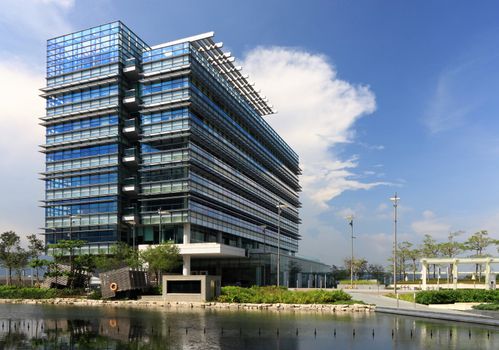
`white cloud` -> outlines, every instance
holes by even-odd
[[[0,186],[0,192],[2,196],[0,203],[0,232],[11,230],[27,234],[36,232],[36,228],[43,225],[42,211],[38,206],[38,201],[43,198],[43,184],[38,178],[38,172],[43,171],[43,157],[38,151],[38,145],[43,143],[43,130],[37,118],[44,115],[44,100],[38,96],[40,87],[44,85],[43,74],[17,60],[0,61],[0,75],[5,83],[0,85],[0,122],[2,133],[0,140],[0,147],[3,151],[0,160],[1,177]]]
[[[451,225],[446,222],[442,219],[436,217],[435,213],[429,210],[425,210],[422,214],[422,219],[412,222],[411,227],[413,231],[422,236],[428,234],[438,239],[446,238],[451,230]]]
[[[73,31],[65,17],[74,5],[74,0],[3,0],[0,15],[0,30],[2,34],[0,41],[0,75],[4,84],[0,84],[0,122],[2,134],[0,141],[0,147],[3,151],[0,160],[0,192],[2,196],[0,203],[0,231],[13,230],[22,236],[37,232],[39,227],[43,226],[43,209],[39,208],[39,200],[43,199],[43,182],[39,180],[39,174],[44,168],[44,156],[38,152],[40,144],[44,143],[43,129],[39,124],[38,118],[44,115],[44,101],[39,95],[39,89],[45,85],[44,76],[44,59],[45,39]]]
[[[342,160],[334,151],[334,146],[339,143],[352,142],[354,133],[353,124],[362,116],[374,112],[376,105],[374,95],[366,85],[354,85],[338,78],[336,70],[324,56],[295,49],[279,47],[264,48],[260,47],[249,52],[244,60],[243,65],[250,75],[255,80],[279,111],[277,115],[267,117],[268,121],[299,154],[303,173],[301,180],[303,188],[303,198],[307,197],[322,209],[327,208],[327,202],[347,190],[368,189],[383,183],[380,182],[361,182],[355,179],[354,169],[358,166],[357,156]]]
[[[66,19],[65,15],[74,5],[74,0],[29,0],[25,1],[13,0],[2,0],[2,11],[0,11],[0,25],[7,28],[8,35],[15,37],[18,40],[46,40],[51,37],[71,32],[71,25]],[[1,34],[6,35],[5,30]]]
[[[425,117],[424,122],[429,131],[434,134],[463,125],[465,118],[473,108],[471,105],[468,105],[454,96],[453,89],[453,81],[455,78],[456,72],[450,71],[446,71],[439,76],[436,88]]]
[[[265,118],[299,155],[303,174],[300,181],[303,189],[301,196],[302,205],[301,216],[303,223],[300,231],[304,239],[300,244],[300,252],[318,258],[327,263],[335,262],[340,263],[344,255],[344,246],[349,243],[342,232],[334,229],[331,224],[319,219],[319,214],[329,208],[327,202],[348,190],[369,189],[384,183],[380,182],[362,182],[355,172],[359,162],[358,156],[353,155],[348,158],[341,158],[335,150],[335,146],[341,143],[354,142],[355,131],[353,127],[356,121],[363,116],[374,112],[376,106],[375,97],[369,87],[364,85],[355,85],[339,78],[335,69],[324,55],[313,54],[297,49],[278,47],[260,47],[249,52],[241,64],[278,110],[278,114]],[[319,241],[322,248],[318,249]]]
[[[485,46],[473,49],[468,48],[467,52],[441,72],[437,79],[434,93],[429,102],[423,121],[428,130],[434,134],[469,125],[477,126],[477,124],[490,125],[489,121],[499,106],[496,94],[499,85],[496,73],[499,60],[499,55],[496,47],[491,47],[488,42]]]

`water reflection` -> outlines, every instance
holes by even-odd
[[[94,308],[18,305],[0,305],[0,349],[212,349],[328,349],[332,347],[343,349],[484,349],[495,349],[494,339],[499,340],[498,329],[491,327],[482,327],[464,324],[439,322],[377,314],[366,314],[360,313],[341,315],[312,313],[304,314],[261,312],[238,312],[178,310],[148,310],[129,308]]]

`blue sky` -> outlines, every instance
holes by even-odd
[[[355,213],[356,254],[385,265],[392,238],[391,207],[388,199],[396,190],[400,197],[400,239],[419,243],[426,232],[444,240],[449,231],[465,230],[468,234],[484,228],[499,240],[499,160],[499,100],[497,96],[499,85],[499,6],[496,2],[438,1],[294,1],[89,1],[53,0],[23,1],[5,0],[0,18],[0,73],[9,83],[1,86],[2,158],[1,192],[5,198],[0,205],[0,230],[14,229],[23,234],[35,233],[43,221],[43,213],[37,206],[44,193],[37,173],[43,170],[43,157],[36,153],[36,145],[43,142],[43,129],[37,125],[37,118],[43,114],[43,100],[37,97],[36,89],[44,85],[45,39],[119,19],[151,45],[212,30],[239,61],[255,83],[279,110],[278,114],[266,118],[300,154],[304,166],[301,254],[317,257],[328,263],[341,263],[349,247],[348,226],[344,216]]]

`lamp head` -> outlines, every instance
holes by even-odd
[[[399,200],[400,200],[400,196],[399,198],[396,192],[393,198],[392,196],[390,199],[390,201],[392,201],[394,205],[397,205]]]

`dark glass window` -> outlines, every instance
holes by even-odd
[[[167,293],[177,293],[196,294],[200,294],[201,292],[201,282],[202,281],[199,280],[195,281],[167,281]]]

